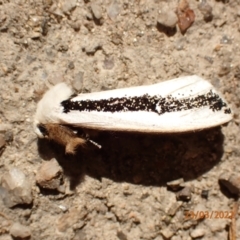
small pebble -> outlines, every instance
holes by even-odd
[[[42,33],[43,36],[46,36],[48,33],[49,28],[48,27],[48,19],[46,18],[45,17],[42,21],[41,25]]]
[[[203,56],[205,57],[203,58],[211,64],[213,64],[213,58],[209,56]]]
[[[103,68],[107,70],[111,70],[114,66],[114,58],[112,57],[106,57],[103,63]]]
[[[63,73],[59,72],[61,71],[57,72],[53,71],[48,77],[47,79],[50,84],[55,85],[64,81],[64,77]]]
[[[62,6],[61,8],[64,13],[68,13],[73,10],[76,6],[77,2],[76,0],[65,0],[64,2],[63,0]]]
[[[175,45],[176,50],[181,51],[179,50],[183,50],[186,44],[186,39],[184,38],[179,38],[181,39],[177,39],[174,45]]]
[[[179,22],[178,20],[178,25],[180,29],[181,32],[184,33],[185,33],[188,28],[192,25],[195,20],[195,14],[193,10],[189,9],[187,9],[183,14],[179,14],[178,16]]]
[[[63,205],[59,205],[58,207],[64,212],[67,212],[68,208],[67,207]]]
[[[174,202],[169,209],[167,213],[169,214],[167,215],[174,216],[180,207],[181,207],[182,203],[183,202]]]
[[[201,195],[202,198],[208,199],[209,190],[202,190]]]
[[[119,4],[118,0],[112,0],[112,2],[109,6],[107,10],[108,15],[111,20],[115,20],[118,15],[120,14],[121,9],[120,2]]]
[[[57,161],[54,159],[51,160],[43,163],[38,171],[36,175],[36,180],[39,185],[43,188],[51,189],[55,189],[59,188],[60,185],[62,180],[62,169],[59,165]]]
[[[198,8],[202,14],[205,21],[211,21],[213,19],[213,15],[212,10],[213,10],[211,6],[210,6],[206,0],[201,0],[198,6]]]
[[[191,189],[189,187],[185,187],[176,194],[177,200],[188,201],[191,199]]]
[[[52,4],[53,5],[49,8],[49,12],[53,14],[58,17],[63,17],[64,15],[62,11],[58,6],[57,3],[56,3]]]
[[[239,81],[240,77],[240,66],[236,66],[234,70],[234,77],[238,79]]]
[[[84,230],[86,229],[84,228],[80,229],[79,229],[75,231],[75,236],[71,239],[74,240],[87,240],[87,235]]]
[[[226,74],[230,73],[231,69],[231,63],[226,61],[224,61],[220,67],[219,72],[218,70],[218,75],[221,76],[228,75]]]
[[[33,199],[32,200],[32,195],[31,182],[27,179],[25,175],[22,171],[17,168],[13,168],[8,172],[3,175],[1,180],[2,186],[5,191],[1,191],[1,196],[5,205],[8,207],[12,207],[19,204],[31,204]]]
[[[14,238],[23,239],[29,238],[31,236],[31,232],[29,228],[29,227],[23,225],[19,223],[14,223],[11,227],[9,233],[10,231],[10,235],[14,237]]]
[[[73,82],[72,80],[72,85],[75,90],[79,92],[80,91],[82,90],[83,82],[84,72],[79,71],[74,77]]]
[[[81,27],[81,21],[79,20],[75,21],[69,21],[68,23],[75,31],[79,31]]]
[[[112,35],[112,39],[111,40],[115,45],[119,45],[122,44],[122,36],[121,35],[117,33],[113,33]]]
[[[85,43],[87,44],[81,49],[84,51],[88,54],[89,54],[93,55],[96,51],[102,48],[102,46],[101,42],[100,42],[97,40],[94,41],[94,40],[90,42]]]
[[[235,195],[239,195],[240,191],[240,176],[236,175],[232,175],[228,176],[226,174],[222,174],[224,175],[221,175],[219,179],[220,183],[222,183],[229,191],[231,193]]]
[[[128,240],[127,236],[124,232],[120,231],[118,231],[117,234],[118,239],[121,240]]]
[[[191,237],[195,239],[195,238],[199,238],[204,236],[205,235],[205,231],[206,230],[202,229],[198,228],[200,229],[195,229],[190,233]]]
[[[92,3],[91,5],[91,9],[93,14],[95,18],[99,20],[100,19],[102,18],[102,9],[100,5],[96,3]]]
[[[72,61],[70,61],[68,65],[68,68],[71,69],[71,70],[75,68],[74,62]]]
[[[164,238],[169,239],[174,235],[174,232],[169,228],[168,227],[164,228],[162,231],[161,229],[161,234],[162,234]]]
[[[178,190],[184,186],[183,183],[184,183],[184,179],[183,178],[179,178],[181,179],[174,180],[170,182],[167,182],[167,186],[172,190],[174,191]]]
[[[39,32],[33,32],[30,36],[30,38],[35,39],[36,39],[40,38],[42,34]]]
[[[232,42],[231,38],[230,38],[226,35],[224,35],[220,41],[221,44],[232,44]]]
[[[177,11],[178,21],[178,25],[180,30],[183,35],[187,30],[192,25],[195,20],[195,14],[193,10],[189,8],[189,4],[188,4],[187,0],[180,0],[178,6]]]
[[[69,47],[67,43],[59,43],[56,47],[59,52],[67,52],[69,48]]]
[[[7,130],[4,136],[6,142],[8,143],[13,141],[13,133],[10,129],[8,132]]]
[[[176,27],[177,21],[178,23],[178,18],[175,12],[170,10],[166,12],[160,14],[157,21],[159,22],[157,23],[166,27],[172,28]]]
[[[68,230],[67,229],[71,227],[75,224],[78,223],[80,228],[84,225],[84,221],[83,220],[87,214],[87,212],[85,208],[84,207],[82,208],[78,207],[74,207],[70,209],[69,210],[69,211],[65,213],[58,219],[57,224],[57,228],[60,232],[64,232]]]

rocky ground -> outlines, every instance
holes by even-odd
[[[238,197],[240,189],[239,113],[240,47],[240,0],[219,1],[213,0],[191,1],[188,8],[185,1],[143,0],[130,1],[110,0],[60,0],[56,1],[48,0],[37,1],[29,0],[0,0],[0,139],[0,240],[21,239],[51,240],[55,239],[71,240],[120,239],[188,240],[195,239],[240,239],[240,220],[238,216]],[[235,114],[232,122],[222,127],[187,134],[157,135],[109,132],[91,132],[92,138],[103,146],[101,150],[92,146],[79,150],[75,156],[65,156],[63,148],[52,142],[37,140],[32,125],[37,102],[48,87],[64,81],[70,84],[77,92],[90,92],[155,83],[180,76],[196,74],[207,79],[220,91],[231,104]],[[205,218],[201,218],[200,213],[204,213]]]

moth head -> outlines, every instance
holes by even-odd
[[[57,110],[61,109],[61,102],[69,98],[73,93],[72,89],[65,83],[59,83],[48,90],[44,95],[42,99],[38,102],[33,124],[35,133],[36,133],[39,138],[44,138],[48,137],[47,125],[45,124],[52,123],[58,123],[59,121],[58,117],[54,114]]]
[[[35,123],[34,130],[38,137],[41,138],[48,138],[48,136],[49,134],[47,129],[45,125],[40,123]]]

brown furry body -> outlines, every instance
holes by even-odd
[[[54,141],[60,144],[61,145],[65,146],[65,152],[68,154],[75,154],[76,148],[81,145],[84,145],[86,142],[86,140],[77,136],[71,129],[66,126],[60,125],[58,124],[48,123],[46,124],[42,124],[41,126],[43,130],[44,132],[45,130],[44,137],[46,138]]]

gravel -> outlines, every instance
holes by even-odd
[[[36,240],[75,239],[139,239],[156,240],[169,239],[173,240],[190,239],[229,239],[229,225],[233,226],[231,219],[225,217],[206,219],[186,219],[186,214],[197,211],[230,213],[239,196],[239,177],[240,167],[239,88],[240,28],[239,21],[240,1],[217,1],[213,0],[191,1],[131,1],[121,0],[93,1],[66,0],[20,1],[0,1],[0,32],[1,38],[0,53],[0,99],[1,103],[0,120],[0,240],[28,238]],[[93,140],[102,146],[101,150],[94,147],[79,149],[75,156],[65,155],[62,147],[52,142],[36,138],[32,125],[37,103],[46,89],[57,83],[64,81],[71,85],[79,92],[93,92],[154,83],[191,74],[196,74],[209,80],[221,92],[234,109],[234,121],[222,127],[183,134],[163,135],[88,131]],[[236,222],[236,239],[240,239],[240,223],[237,215]],[[175,13],[181,18],[181,26],[188,27],[182,32],[177,23]],[[184,198],[176,199],[179,190]]]

